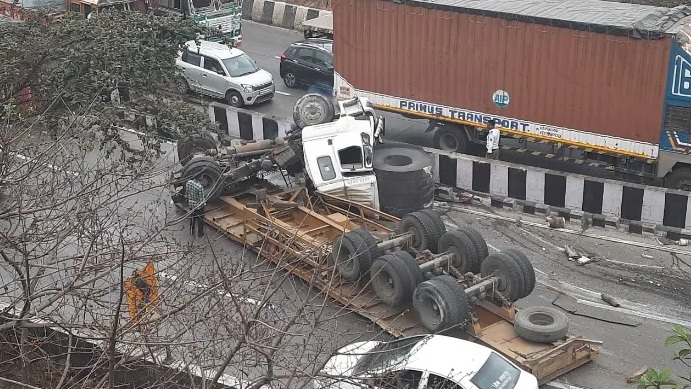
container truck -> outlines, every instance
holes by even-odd
[[[683,6],[669,8],[594,0],[441,0],[427,1],[405,0],[340,0],[333,3],[335,78],[334,92],[340,99],[355,95],[367,97],[377,108],[431,121],[428,131],[434,131],[435,148],[463,153],[482,152],[488,120],[495,119],[504,138],[515,138],[553,144],[561,150],[579,150],[583,157],[604,159],[620,173],[638,175],[643,181],[691,191],[691,55],[689,51],[691,7]]]

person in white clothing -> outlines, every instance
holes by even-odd
[[[493,120],[488,120],[487,125],[488,133],[486,143],[487,152],[486,157],[490,159],[499,159],[499,151],[500,131],[495,127],[497,123]]]

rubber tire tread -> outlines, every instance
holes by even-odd
[[[555,308],[540,306],[533,306],[517,310],[514,320],[514,328],[518,335],[522,338],[530,341],[542,343],[550,343],[562,339],[567,335],[569,326],[569,320],[565,313]],[[535,324],[530,321],[530,317],[537,313],[551,316],[555,322],[546,326]]]
[[[372,264],[370,272],[371,285],[378,298],[388,305],[394,307],[411,301],[414,290],[423,280],[423,276],[417,264],[412,256],[404,251],[400,250],[393,253],[385,254],[375,260]],[[387,294],[388,284],[388,277],[393,278],[395,286],[391,294]],[[388,276],[384,276],[384,271]]]
[[[459,309],[460,313],[459,317],[460,321],[458,322],[469,321],[471,318],[471,312],[472,312],[468,296],[466,294],[462,285],[453,277],[449,275],[441,275],[433,278],[446,284],[453,292],[457,302]]]
[[[372,259],[364,241],[360,234],[351,231],[339,236],[334,242],[332,246],[332,254],[334,265],[341,277],[349,281],[356,281],[369,272]],[[339,260],[338,253],[345,247],[350,253],[349,259],[355,261],[355,265],[352,270],[346,269]]]
[[[420,321],[424,328],[431,332],[437,332],[445,330],[454,326],[461,322],[461,308],[458,303],[453,290],[443,281],[434,278],[418,285],[413,295],[413,308]],[[435,323],[431,319],[424,316],[421,310],[423,304],[427,297],[432,299],[438,307],[441,317],[439,323]]]
[[[536,274],[533,266],[531,262],[527,256],[522,252],[516,249],[507,249],[502,251],[513,258],[521,269],[522,274],[524,278],[524,285],[525,289],[521,298],[526,297],[531,294],[535,287],[536,283]]]
[[[370,232],[362,228],[357,229],[352,231],[359,234],[362,237],[369,255],[370,259],[370,263],[381,256],[383,254],[377,245],[378,245],[378,242]]]
[[[421,237],[422,241],[418,247],[413,246],[416,250],[420,252],[427,249],[434,253],[438,253],[438,242],[441,234],[437,230],[432,220],[426,214],[416,211],[406,215],[401,219],[401,223],[399,227],[399,232],[406,232],[410,226],[416,229]]]
[[[495,276],[508,282],[508,288],[505,286],[503,290],[498,287],[500,292],[508,299],[513,302],[521,298],[524,289],[523,280],[521,269],[513,258],[507,254],[499,253],[493,253],[484,260],[481,265],[481,275],[483,278],[492,275],[496,269],[499,274]]]
[[[476,249],[479,260],[482,262],[489,254],[488,246],[484,238],[480,232],[474,228],[469,226],[460,226],[456,229],[466,234],[470,239],[473,243]],[[476,272],[476,273],[480,271],[479,267]]]
[[[216,149],[217,146],[215,142],[212,138],[199,134],[193,134],[184,138],[178,142],[176,147],[177,151],[178,159],[181,165],[184,166],[191,160],[192,156],[191,154],[192,150],[198,146],[200,146],[206,149]]]
[[[454,126],[442,126],[435,131],[433,141],[434,147],[442,151],[440,143],[441,137],[446,134],[452,134],[456,137],[457,141],[457,146],[456,150],[450,150],[450,151],[463,154],[467,154],[470,149],[472,144],[465,133],[464,129]],[[448,149],[443,151],[449,151]]]
[[[440,214],[432,209],[431,209],[426,208],[419,211],[422,212],[430,216],[436,227],[438,232],[443,235],[443,234],[447,232],[446,226],[443,221]],[[432,188],[432,192],[433,190],[435,188]]]
[[[316,93],[309,93],[302,96],[296,103],[293,109],[293,119],[297,127],[301,129],[308,126],[326,123],[333,121],[335,114],[335,107],[332,100]],[[310,100],[320,100],[326,105],[322,108],[326,111],[324,117],[316,123],[306,123],[300,114],[302,103]]]
[[[225,188],[223,177],[222,179],[223,172],[222,168],[218,164],[216,160],[211,157],[205,156],[196,156],[189,161],[183,168],[182,175],[183,179],[188,180],[196,176],[202,171],[194,172],[190,172],[190,170],[202,170],[197,166],[201,165],[212,166],[215,168],[209,170],[214,172],[218,177],[216,183],[209,189],[204,187],[204,194],[207,200],[208,201],[212,201],[218,198]]]
[[[439,240],[439,252],[453,251],[454,254],[462,256],[457,260],[452,261],[452,265],[462,273],[464,274],[468,272],[476,273],[480,266],[480,262],[475,247],[469,237],[462,232],[452,230],[443,234]],[[459,263],[460,259],[464,262]],[[452,247],[456,250],[450,248]]]

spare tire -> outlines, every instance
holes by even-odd
[[[215,140],[211,137],[207,135],[197,134],[190,134],[177,143],[177,152],[179,161],[182,166],[185,166],[195,154],[205,155],[206,150],[212,149],[216,149],[217,147]]]
[[[433,162],[431,155],[418,146],[403,144],[387,143],[376,146],[373,153],[373,166],[377,179],[380,206],[381,210],[394,216],[401,217],[408,213],[420,210],[431,205],[433,201],[434,189],[434,179],[431,173]]]
[[[446,280],[440,279],[441,275],[418,285],[413,295],[413,307],[423,327],[432,332],[439,332],[456,326],[464,322],[470,314],[469,305],[464,305],[459,299],[460,293]],[[461,288],[461,294],[465,295]],[[460,284],[456,284],[460,288]]]
[[[195,156],[183,167],[182,177],[186,180],[195,179],[201,183],[204,191],[207,201],[212,201],[218,198],[224,189],[223,169],[213,158],[206,156]]]
[[[523,276],[520,268],[513,258],[504,253],[495,253],[488,256],[481,264],[481,275],[483,278],[491,276],[496,277],[498,281],[496,289],[506,298],[513,302],[521,298],[524,290]]]
[[[516,249],[508,249],[502,251],[513,258],[521,269],[524,281],[524,290],[521,298],[526,297],[532,293],[536,284],[536,276],[534,268],[528,257],[522,252]]]
[[[537,306],[535,307],[530,307],[518,310],[514,318],[514,328],[520,337],[530,341],[544,343],[554,342],[563,338],[567,335],[569,325],[568,318],[565,313],[557,309],[550,307]]]
[[[301,129],[308,126],[316,125],[330,122],[334,120],[335,112],[335,107],[331,99],[316,93],[311,93],[303,96],[295,104],[293,112],[293,118],[296,125]]]
[[[402,250],[399,250],[391,254],[385,254],[374,261],[370,270],[371,284],[377,296],[386,304],[392,306],[398,306],[411,300],[414,291],[417,285],[423,281],[423,276],[417,263],[413,257],[408,253]]]

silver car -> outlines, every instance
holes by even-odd
[[[234,107],[241,107],[267,101],[273,98],[275,91],[273,76],[268,72],[259,68],[255,61],[242,51],[219,43],[205,41],[201,41],[199,47],[194,41],[190,41],[185,44],[186,48],[178,56],[176,64],[183,69],[186,83],[184,87],[187,91],[191,91],[217,98],[221,98]]]

